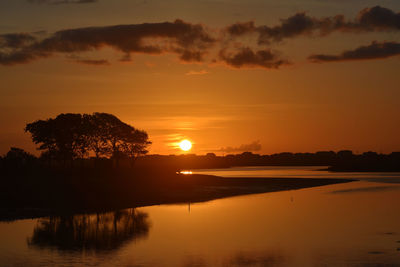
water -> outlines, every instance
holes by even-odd
[[[379,182],[400,183],[400,172],[332,172],[325,170],[329,167],[317,166],[258,166],[254,167],[236,167],[221,169],[203,169],[190,171],[194,174],[201,174],[214,175],[231,178],[240,177],[259,177],[282,178],[334,178],[353,179],[367,181]]]
[[[163,205],[139,208],[104,214],[82,215],[66,218],[49,218],[0,223],[0,266],[152,266],[367,266],[400,266],[400,184],[362,181],[348,183],[288,191],[233,197],[206,202],[177,205]],[[366,178],[373,174],[363,174]]]

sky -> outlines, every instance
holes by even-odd
[[[239,153],[246,151],[263,154],[286,152],[308,152],[349,149],[355,152],[375,151],[385,153],[400,151],[400,2],[396,0],[283,0],[279,1],[259,0],[171,0],[0,0],[0,154],[4,154],[13,146],[37,153],[29,135],[23,131],[25,124],[36,120],[54,117],[61,113],[81,113],[104,112],[113,114],[137,128],[147,131],[152,142],[149,153],[166,154],[181,153],[173,144],[187,138],[194,143],[190,153],[203,154],[211,152],[218,154]]]

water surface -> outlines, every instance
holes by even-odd
[[[231,178],[240,177],[259,177],[282,178],[335,178],[352,179],[368,181],[400,183],[400,172],[332,172],[325,170],[329,167],[319,166],[254,166],[250,167],[238,167],[214,169],[208,169],[190,170],[194,174],[203,174],[214,175]]]
[[[139,208],[104,214],[80,215],[62,218],[57,217],[0,223],[0,266],[183,266],[400,266],[400,185],[395,183],[381,183],[366,181],[348,183],[296,190],[242,196],[222,199],[201,203],[189,203],[178,205],[164,205]]]

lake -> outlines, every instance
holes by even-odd
[[[342,176],[353,175],[359,177],[362,181],[296,190],[250,195],[220,199],[202,203],[189,203],[178,205],[163,205],[124,210],[110,213],[22,220],[0,223],[0,266],[180,266],[184,267],[195,266],[400,266],[400,186],[396,174],[350,173]],[[326,173],[310,167],[245,168],[193,171],[204,173],[217,174],[229,177],[260,177],[267,174],[271,177],[316,177]],[[341,177],[340,173],[327,173],[329,177]]]
[[[240,177],[259,177],[282,178],[333,178],[354,179],[366,181],[386,182],[393,183],[400,183],[400,172],[332,172],[325,170],[329,167],[317,166],[253,166],[249,167],[237,167],[214,169],[191,170],[192,174],[201,174],[214,175],[231,178]]]

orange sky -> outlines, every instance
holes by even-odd
[[[399,60],[400,50],[400,3],[396,1],[343,1],[339,0],[319,1],[263,1],[259,0],[171,1],[113,1],[99,0],[92,3],[54,3],[58,1],[19,1],[0,1],[0,92],[0,154],[5,153],[13,145],[33,152],[35,147],[23,130],[25,124],[34,120],[53,117],[60,113],[72,112],[81,113],[106,112],[114,114],[122,120],[148,132],[153,143],[149,152],[163,154],[178,153],[169,144],[185,138],[194,142],[192,153],[203,154],[209,152],[224,153],[226,149],[240,153],[245,148],[266,154],[286,151],[297,152],[349,149],[359,152],[367,151],[388,152],[400,150]],[[113,25],[141,25],[152,22],[157,28],[162,21],[175,28],[177,18],[190,27],[188,37],[163,39],[164,26],[151,33],[140,44],[157,45],[163,49],[159,54],[133,50],[131,40],[113,46],[106,42],[86,50],[79,46],[84,38],[89,38],[92,30],[80,32],[79,39],[55,40],[55,31],[97,26],[103,31],[97,35],[107,34],[115,37]],[[265,25],[271,28],[284,24],[281,20],[302,12],[312,18],[317,28],[295,35],[284,27],[280,27],[282,41],[271,33],[267,44],[259,44],[258,32],[251,32],[239,37],[228,35],[226,28],[234,23],[253,21],[256,28]],[[360,19],[360,11],[377,5],[392,11],[392,21],[379,24],[378,15],[366,21]],[[327,34],[321,34],[320,18],[331,18],[342,14],[348,24]],[[24,33],[34,36],[36,44],[19,46],[16,42],[7,44],[4,34]],[[200,60],[187,60],[182,56],[185,50],[206,52]],[[335,60],[315,63],[307,57],[317,54],[335,56]],[[25,62],[15,62],[15,55],[29,52],[30,59]],[[201,27],[214,41],[210,43],[192,27]],[[129,45],[131,61],[120,61],[126,54],[119,49]],[[245,47],[251,49],[255,54],[241,54]],[[274,59],[268,59],[269,54],[257,54],[257,51],[268,51]],[[67,40],[69,47],[72,51],[64,51]],[[118,35],[117,43],[127,37]],[[192,37],[197,38],[193,44],[187,41]],[[50,38],[51,45],[42,42]]]

